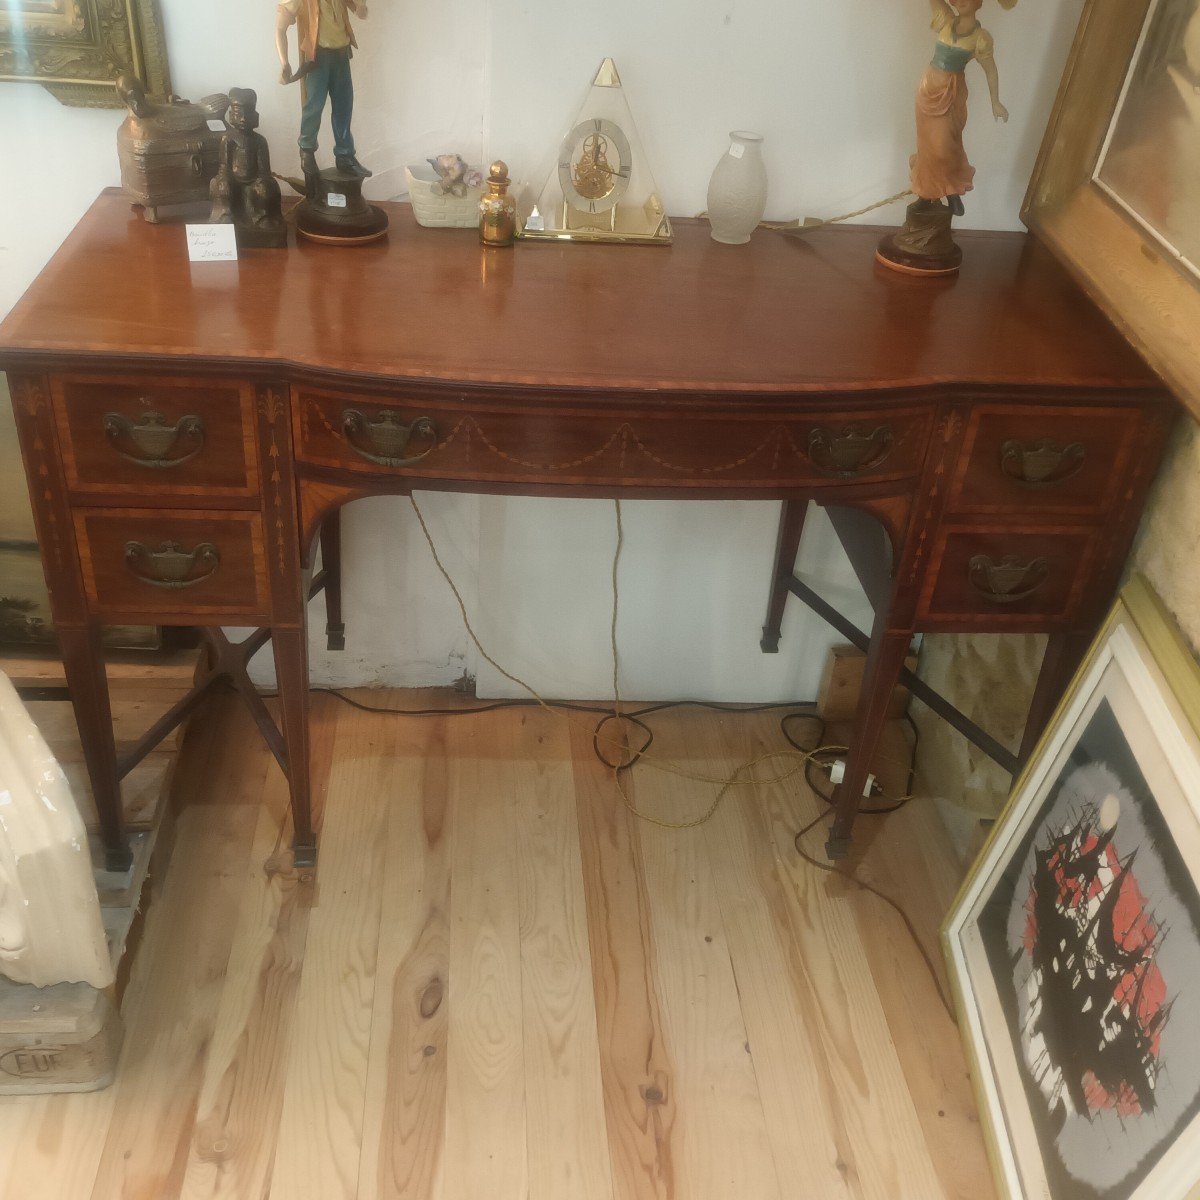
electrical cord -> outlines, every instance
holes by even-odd
[[[780,702],[749,705],[733,705],[695,700],[659,702],[624,711],[563,701],[545,701],[546,706],[599,716],[593,736],[593,751],[600,762],[614,772],[629,771],[654,742],[653,730],[640,718],[674,708],[693,707],[725,713],[753,714],[785,708],[790,709],[780,719],[780,731],[791,747],[805,756],[803,767],[807,787],[830,808],[835,797],[820,786],[812,773],[826,755],[832,758],[847,752],[847,747],[822,745],[827,723],[816,713],[814,704]],[[931,959],[908,913],[895,899],[852,872],[821,861],[805,851],[802,839],[829,815],[823,810],[794,836],[796,853],[809,865],[825,873],[837,875],[882,900],[898,914],[923,961],[946,1012],[956,1025],[958,1020]],[[332,697],[356,709],[374,714],[417,717],[477,715],[507,709],[541,707],[537,700],[510,699],[467,707],[406,708],[366,704],[336,688],[316,687],[310,690]],[[625,762],[613,762],[601,750],[601,730],[605,724],[617,720],[636,725],[646,740]],[[814,721],[818,727],[816,749],[801,746],[790,733],[788,723],[798,720]],[[915,798],[910,794],[885,805],[861,806],[859,816],[883,816],[897,811]],[[913,732],[915,753],[919,732],[911,717],[905,716]],[[774,758],[776,752],[760,756],[754,763]],[[911,793],[913,769],[910,764],[909,773]],[[724,788],[712,808],[724,798]],[[738,769],[738,775],[752,763]]]
[[[344,690],[328,687],[312,687],[310,691],[331,696],[359,710],[375,714],[413,716],[464,716],[491,712],[511,708],[534,707],[547,707],[611,718],[616,715],[613,708],[560,700],[539,700],[511,698],[470,706],[414,709],[372,705],[348,695]],[[725,713],[755,713],[784,709],[793,709],[810,705],[815,708],[815,702],[799,701],[785,701],[742,705],[687,699],[656,702],[619,714],[623,717],[641,717],[676,707],[697,707]],[[263,692],[264,697],[276,697],[278,692]]]
[[[941,1003],[952,1023],[957,1024],[957,1016],[952,1003],[946,994],[932,958],[925,947],[908,913],[897,900],[852,871],[818,859],[805,849],[804,838],[826,818],[828,811],[822,810],[795,834],[794,843],[797,853],[810,866],[825,873],[838,876],[881,900],[897,913],[921,957]],[[913,756],[909,763],[908,793],[885,804],[860,806],[858,816],[885,816],[900,810],[917,797],[913,794],[915,753],[920,734],[911,717],[906,713],[906,719],[913,733]],[[796,749],[803,750],[786,728],[791,720],[806,719],[815,721],[819,725],[818,744],[824,741],[826,726],[824,720],[814,713],[793,712],[781,717],[780,727],[785,739]],[[810,790],[830,809],[836,804],[834,795],[818,786],[810,771],[820,760],[814,751],[805,764],[805,777]]]
[[[619,688],[618,623],[618,569],[624,539],[621,502],[615,499],[616,543],[612,564],[612,602],[610,634],[613,668],[613,705],[604,707],[544,699],[533,687],[501,666],[485,649],[471,623],[462,595],[441,559],[417,501],[411,492],[408,497],[435,563],[456,600],[468,634],[481,656],[500,674],[530,694],[529,700],[514,699],[467,707],[408,709],[366,704],[335,688],[313,688],[365,712],[412,716],[462,716],[520,707],[541,707],[576,724],[575,713],[599,716],[591,732],[594,753],[611,774],[625,807],[637,818],[673,831],[698,827],[710,820],[729,791],[736,786],[758,786],[784,782],[802,770],[809,787],[825,807],[794,836],[795,849],[802,860],[817,870],[841,877],[887,904],[901,919],[930,976],[942,1004],[953,1023],[957,1023],[953,1006],[945,993],[935,967],[910,917],[900,903],[850,870],[820,861],[805,850],[802,839],[822,822],[835,799],[816,784],[811,772],[816,765],[848,753],[848,747],[821,744],[827,726],[815,711],[796,711],[796,703],[736,706],[700,701],[664,701],[624,712]],[[653,729],[641,718],[668,709],[689,706],[728,712],[759,712],[782,708],[792,709],[780,718],[780,731],[791,749],[767,752],[737,767],[732,774],[720,779],[699,775],[647,757],[654,740]],[[623,777],[640,762],[693,781],[720,784],[716,795],[702,815],[684,822],[668,821],[638,809],[625,791]],[[884,804],[861,807],[859,813],[865,816],[881,816],[898,811],[913,799],[913,766],[910,758],[907,793]],[[791,735],[787,723],[800,719],[816,720],[819,728],[818,744],[811,749],[800,745]],[[793,765],[768,779],[756,779],[752,772],[759,763],[788,759]],[[622,761],[614,761],[602,752],[601,743],[612,743],[624,753]],[[629,748],[628,726],[636,727],[644,739],[636,749]],[[618,738],[604,732],[609,722],[619,722],[627,734]],[[915,751],[919,734],[910,716]]]
[[[794,838],[794,845],[799,856],[811,867],[830,875],[841,877],[860,889],[871,894],[889,906],[900,918],[914,946],[920,955],[941,1003],[951,1022],[957,1026],[958,1022],[954,1007],[944,989],[933,959],[927,950],[913,922],[904,908],[896,899],[851,871],[828,862],[821,861],[806,850],[803,843],[805,836],[820,824],[828,814],[822,810],[807,824],[798,831]],[[872,815],[883,815],[877,812]]]

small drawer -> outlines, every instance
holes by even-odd
[[[921,627],[986,625],[989,629],[1007,626],[1052,628],[1072,622],[1086,594],[1101,532],[1093,529],[987,529],[945,526],[933,553],[930,572],[920,603],[918,618]]]
[[[52,393],[68,487],[75,493],[117,497],[147,493],[168,504],[175,498],[203,495],[257,501],[258,485],[254,437],[253,390],[249,384],[169,377],[126,379],[85,376],[61,376],[52,381]]]
[[[426,399],[415,396],[384,400],[302,387],[293,392],[293,409],[299,458],[310,464],[378,475],[568,484],[672,486],[702,478],[713,489],[842,483],[855,480],[882,482],[918,474],[927,446],[932,411],[923,407],[832,413],[752,409],[737,418],[699,405],[686,409],[664,405],[662,411],[626,410],[617,402],[595,408],[543,400],[475,401],[467,397]]]
[[[949,502],[952,511],[979,514],[1009,511],[1032,511],[1057,514],[1103,515],[1118,493],[1115,483],[1122,476],[1136,438],[1138,411],[1119,408],[1084,408],[1050,411],[1036,406],[992,408],[977,407],[969,422]]]
[[[95,616],[146,617],[153,623],[185,614],[200,624],[206,617],[259,619],[268,611],[268,589],[260,517],[255,513],[227,512],[154,512],[143,510],[82,509],[75,513],[76,534],[89,606]]]

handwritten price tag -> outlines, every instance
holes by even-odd
[[[186,229],[187,243],[189,260],[193,262],[212,261],[229,261],[238,259],[235,231],[233,224],[187,224]]]

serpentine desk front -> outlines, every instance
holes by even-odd
[[[316,840],[310,800],[306,602],[324,584],[334,639],[340,635],[336,510],[357,497],[422,489],[586,497],[751,498],[784,502],[775,564],[763,574],[769,601],[762,649],[775,650],[786,595],[806,591],[791,575],[808,500],[827,506],[876,607],[864,690],[828,850],[844,852],[877,740],[913,631],[1044,631],[1052,634],[1028,728],[1039,729],[1112,597],[1176,408],[1166,391],[1042,247],[1020,234],[961,234],[965,265],[957,279],[913,280],[873,265],[875,230],[824,229],[799,242],[762,231],[741,248],[713,243],[704,224],[680,222],[670,249],[541,244],[483,251],[473,232],[419,229],[406,206],[390,206],[389,240],[353,250],[303,243],[284,251],[249,251],[238,263],[189,263],[180,226],[146,224],[118,190],[103,193],[0,328],[0,366],[7,370],[59,639],[111,866],[128,861],[118,781],[219,674],[241,688],[290,780],[297,862],[315,863]],[[116,754],[98,628],[104,622],[202,626],[211,651],[197,691],[123,756]],[[280,729],[244,674],[247,654],[271,640],[278,672]],[[220,628],[258,625],[250,643],[232,647]],[[323,577],[310,578],[315,544],[324,527]]]

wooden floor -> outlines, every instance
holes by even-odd
[[[179,773],[183,801],[172,864],[156,897],[124,1007],[128,1034],[116,1084],[102,1094],[0,1099],[0,1194],[8,1200],[201,1200],[349,1200],[822,1200],[827,1197],[985,1200],[994,1195],[957,1033],[898,917],[877,899],[805,865],[792,847],[793,832],[816,813],[818,802],[798,783],[732,792],[707,825],[680,833],[632,819],[593,756],[590,732],[534,710],[422,719],[367,715],[317,695],[314,757],[324,810],[319,880],[314,891],[290,870],[285,784],[243,712],[226,696],[192,725]],[[932,809],[916,802],[897,815],[862,824],[860,873],[904,900],[931,951],[958,874]],[[782,744],[775,716],[681,710],[652,717],[656,751],[715,774]],[[713,789],[643,769],[630,786],[635,803],[676,821],[704,810]]]

